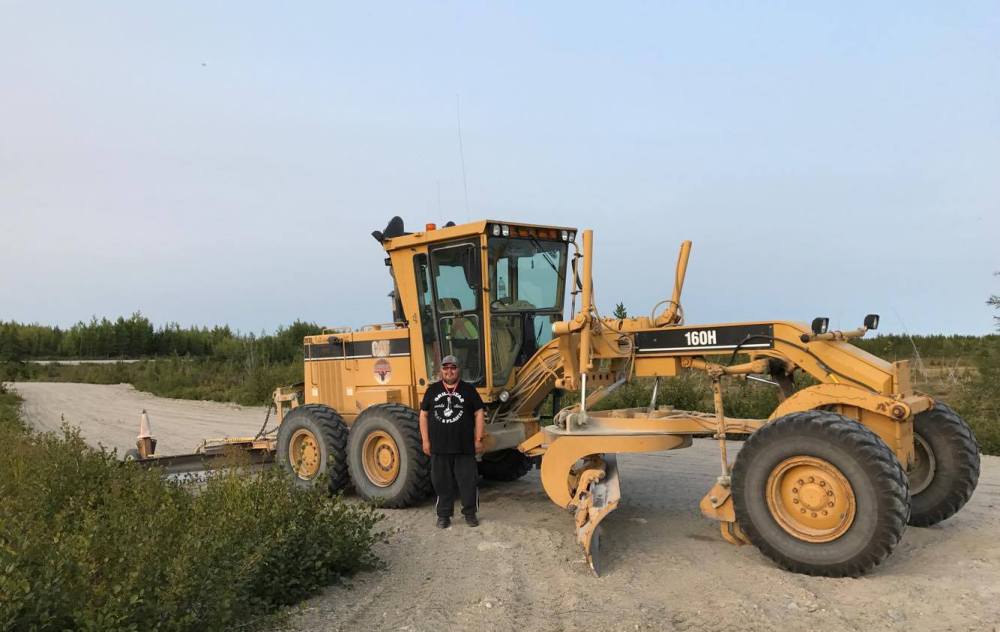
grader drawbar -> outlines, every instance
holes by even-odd
[[[572,515],[577,538],[592,569],[599,574],[601,524],[622,502],[617,455],[687,448],[695,437],[714,439],[718,447],[718,475],[699,505],[703,514],[719,522],[723,539],[736,544],[751,543],[783,568],[812,575],[856,576],[871,570],[891,553],[907,525],[933,525],[955,514],[971,496],[979,476],[979,447],[968,425],[946,405],[912,389],[908,362],[887,362],[849,343],[879,325],[875,314],[853,331],[828,331],[828,319],[818,318],[809,325],[786,321],[685,324],[680,299],[692,244],[682,243],[671,296],[646,317],[608,318],[599,316],[593,299],[593,232],[562,227],[483,221],[408,232],[398,217],[373,235],[385,250],[392,283],[393,322],[356,329],[331,329],[304,339],[304,383],[275,391],[278,428],[255,437],[205,445],[216,451],[235,445],[274,460],[304,486],[324,479],[334,493],[351,484],[360,496],[393,508],[415,505],[430,495],[429,460],[421,450],[416,409],[446,354],[459,357],[463,379],[475,385],[487,406],[486,451],[479,465],[482,476],[499,481],[520,478],[540,462],[540,480],[549,499]],[[727,415],[722,401],[725,382],[750,378],[776,390],[778,405],[765,419],[744,419]],[[661,384],[688,371],[701,372],[712,386],[713,412],[680,411],[657,395]],[[598,411],[593,406],[620,386],[639,377],[653,380],[649,405]],[[729,458],[727,440],[745,439],[736,459]],[[578,403],[562,408],[562,395],[577,392]],[[151,462],[149,449],[140,442],[140,461]]]

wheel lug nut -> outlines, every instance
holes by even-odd
[[[800,502],[799,499],[795,498],[797,499],[793,499],[793,503],[796,504],[798,504]]]
[[[811,516],[814,518],[818,517],[816,516],[818,515],[814,512],[812,512]]]
[[[800,486],[804,484],[804,480],[800,479],[799,478],[797,482]]]
[[[806,513],[806,509],[805,508],[801,508],[803,509],[800,509],[801,514],[802,513]]]
[[[834,495],[832,490],[828,490],[827,493],[827,495],[832,497]]]
[[[815,481],[814,477],[810,476],[808,479],[809,482],[811,483]]]
[[[833,503],[832,501],[828,503],[829,508],[834,506],[834,501]]]
[[[798,493],[798,488],[793,488],[792,491],[794,493]]]
[[[825,516],[828,515],[828,511],[827,510],[823,510],[821,514]]]
[[[825,487],[826,486],[826,482],[822,480],[819,483],[819,484],[821,487]]]

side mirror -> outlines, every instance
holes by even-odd
[[[868,314],[864,320],[864,327],[869,330],[877,330],[879,322],[879,314]]]
[[[812,322],[811,327],[813,334],[823,334],[827,332],[829,322],[829,318],[825,317],[816,317]]]

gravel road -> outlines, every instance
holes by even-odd
[[[146,410],[157,445],[157,454],[179,454],[193,452],[204,439],[255,435],[265,419],[266,407],[245,407],[234,404],[161,398],[136,390],[129,384],[101,385],[67,383],[23,382],[13,385],[24,399],[23,416],[36,428],[42,430],[58,430],[63,422],[79,427],[88,443],[117,449],[120,454],[135,446],[141,411]]]
[[[297,608],[283,630],[647,630],[1000,630],[1000,457],[984,457],[979,488],[960,514],[932,528],[909,528],[893,555],[870,575],[857,579],[814,578],[781,571],[751,546],[736,547],[721,540],[715,523],[701,517],[696,505],[716,476],[716,447],[698,439],[691,448],[674,452],[620,456],[623,503],[604,523],[605,576],[593,578],[572,536],[571,519],[547,499],[534,470],[517,483],[481,484],[481,527],[472,530],[459,521],[443,532],[434,527],[433,502],[405,510],[385,510],[385,525],[395,533],[378,551],[387,567],[357,576],[346,585],[333,587]],[[163,450],[188,451],[203,437],[254,434],[263,419],[264,409],[156,398],[128,387],[33,383],[15,385],[26,400],[25,417],[38,428],[58,427],[61,417],[80,426],[89,442],[124,448],[133,444],[140,409],[148,410]]]

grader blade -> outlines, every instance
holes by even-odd
[[[584,470],[580,476],[580,489],[575,500],[576,508],[575,512],[577,540],[582,545],[588,563],[595,575],[600,576],[602,558],[600,553],[601,531],[600,523],[617,508],[621,497],[620,482],[615,455],[604,455],[597,466]]]

